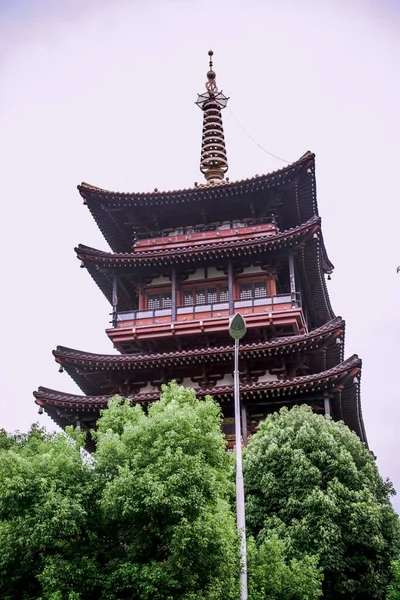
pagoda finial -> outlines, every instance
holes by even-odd
[[[209,70],[207,74],[207,81],[205,85],[207,92],[204,94],[199,94],[196,103],[204,112],[200,169],[209,183],[215,183],[223,180],[228,168],[221,112],[222,109],[226,107],[228,99],[222,92],[219,92],[216,82],[216,74],[213,68],[213,52],[210,48],[209,53]]]

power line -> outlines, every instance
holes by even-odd
[[[253,138],[247,131],[240,122],[232,111],[228,105],[228,111],[232,116],[234,118],[238,125],[247,136],[260,148],[266,153],[272,157],[285,163],[290,164],[290,161],[289,161],[278,156],[270,152],[266,149]]]

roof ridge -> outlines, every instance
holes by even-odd
[[[228,187],[233,187],[238,184],[261,180],[266,177],[275,176],[286,172],[293,168],[301,165],[302,163],[315,158],[315,154],[310,151],[306,151],[299,159],[281,168],[267,173],[233,181],[229,181],[223,180],[218,182],[199,184],[192,188],[184,188],[172,190],[166,190],[160,191],[156,189],[152,192],[123,192],[104,189],[94,185],[84,182],[77,186],[80,193],[84,191],[90,192],[91,191],[96,192],[101,195],[115,195],[128,197],[141,196],[152,196],[156,197],[182,193],[182,194],[199,190],[212,189]]]

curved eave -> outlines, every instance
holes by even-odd
[[[105,355],[81,351],[61,346],[57,346],[53,353],[55,360],[65,368],[71,367],[93,371],[100,369],[114,370],[125,369],[141,369],[145,363],[156,364],[161,367],[184,363],[189,365],[207,362],[211,356],[221,361],[231,357],[234,351],[233,344],[213,347],[199,348],[188,350],[179,350],[170,352]],[[276,338],[275,340],[241,344],[239,350],[242,357],[276,356],[292,352],[301,352],[308,349],[317,349],[333,341],[340,340],[343,347],[344,339],[345,322],[340,316],[320,327],[304,334]]]
[[[345,386],[336,393],[332,401],[332,407],[337,419],[343,420],[360,438],[367,446],[368,444],[362,413],[360,391],[361,369],[355,376],[351,385]]]
[[[362,440],[366,441],[364,426],[362,421],[361,408],[358,388],[361,369],[361,361],[356,354],[352,357],[329,370],[320,373],[276,381],[241,383],[241,395],[244,400],[256,400],[267,394],[267,401],[276,398],[290,397],[292,401],[299,397],[328,390],[340,395],[340,405],[333,406],[336,418],[343,419],[347,425],[357,433]],[[37,404],[41,406],[62,426],[75,423],[78,414],[93,420],[99,416],[101,410],[106,408],[108,402],[112,396],[83,396],[68,394],[41,387],[34,394]],[[232,385],[195,389],[198,397],[210,395],[222,402],[232,399],[233,391]],[[159,398],[160,392],[152,392],[135,394],[128,397],[135,403],[147,404]],[[356,387],[356,391],[351,391],[351,386]]]
[[[106,190],[84,183],[77,187],[79,191],[106,240],[114,252],[127,252],[133,245],[133,223],[142,223],[149,219],[143,211],[147,207],[162,216],[162,207],[168,205],[181,207],[186,204],[199,205],[210,202],[228,206],[229,199],[245,196],[247,202],[252,195],[258,195],[268,190],[291,187],[294,191],[295,198],[284,208],[292,214],[293,224],[303,222],[318,214],[315,180],[315,155],[308,151],[297,161],[281,169],[268,174],[234,182],[222,181],[218,183],[201,185],[193,188],[163,192],[155,191],[151,193],[123,193]],[[129,214],[130,225],[127,224],[126,214]],[[140,218],[136,213],[137,209],[141,214]]]
[[[329,259],[324,241],[322,231],[320,233],[320,242],[322,257],[322,264],[323,272],[327,274],[331,274],[335,268],[333,263]]]
[[[189,240],[187,247],[166,246],[162,249],[130,252],[126,253],[114,253],[101,251],[81,244],[74,250],[85,267],[93,264],[114,269],[125,268],[134,268],[158,266],[163,265],[168,266],[185,262],[195,262],[202,258],[223,259],[244,255],[247,251],[254,254],[264,250],[272,251],[284,248],[290,248],[299,244],[307,236],[320,231],[320,217],[314,216],[308,221],[296,227],[277,234],[251,237],[245,239],[219,240],[193,245]]]
[[[323,248],[323,241],[320,232],[315,232],[310,240],[308,237],[307,243],[300,248],[300,254],[296,257],[297,265],[300,270],[301,276],[301,289],[303,298],[306,298],[312,328],[321,326],[322,324],[335,318],[328,292],[324,275]]]
[[[221,197],[233,191],[238,192],[243,191],[248,192],[250,188],[257,188],[263,185],[278,186],[291,181],[302,167],[311,168],[315,166],[315,155],[308,150],[301,158],[285,167],[263,175],[230,182],[224,180],[214,183],[201,184],[194,188],[175,190],[133,193],[112,191],[100,188],[84,182],[77,186],[81,195],[86,202],[93,200],[102,203],[107,203],[107,201],[125,203],[124,206],[140,206],[149,204],[154,205],[168,203],[178,204],[182,202],[193,201],[197,196],[206,195]]]

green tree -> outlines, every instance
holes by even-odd
[[[74,442],[63,435],[49,435],[34,425],[28,435],[7,436],[3,430],[0,435],[0,596],[7,600],[39,598],[40,586],[38,579],[47,561],[54,555],[61,553],[72,561],[78,558],[79,549],[74,540],[80,538],[83,545],[83,534],[87,521],[87,501],[86,484],[89,476]],[[77,431],[74,437],[82,443],[83,439]]]
[[[390,503],[390,497],[394,492],[390,482],[381,480],[373,456],[355,434],[342,424],[322,416],[313,414],[308,406],[300,406],[289,411],[285,408],[267,418],[256,435],[252,437],[244,457],[247,526],[259,547],[274,534],[283,542],[287,559],[301,560],[305,557],[316,557],[324,575],[324,598],[367,599],[384,598],[389,578],[389,565],[399,550],[399,520]]]
[[[138,405],[133,408],[117,400],[112,402],[100,421],[96,439],[98,446],[96,454],[97,469],[106,482],[98,505],[119,543],[125,557],[112,564],[107,583],[107,594],[116,593],[116,597],[151,599],[181,598],[186,600],[237,598],[238,562],[238,546],[234,518],[229,501],[233,493],[232,475],[233,467],[232,456],[225,452],[225,443],[220,430],[221,408],[209,397],[202,401],[196,399],[195,392],[173,384],[164,387],[161,400],[150,407],[147,415]]]
[[[400,559],[397,559],[392,562],[390,570],[391,580],[388,589],[386,600],[400,600]]]
[[[248,583],[249,600],[316,600],[322,596],[322,577],[321,569],[317,566],[318,561],[317,557],[304,556],[300,559],[287,559],[288,552],[284,542],[275,534],[268,536],[258,545],[252,536],[247,540]]]
[[[31,599],[54,600],[128,599],[238,600],[238,545],[234,515],[231,507],[233,459],[225,450],[225,443],[220,430],[221,411],[211,398],[197,401],[194,392],[172,384],[165,387],[162,398],[145,413],[139,405],[133,408],[119,399],[114,399],[99,421],[96,434],[97,450],[91,459],[82,453],[83,435],[79,431],[50,435],[34,426],[28,435],[0,436],[0,597],[6,600]]]

